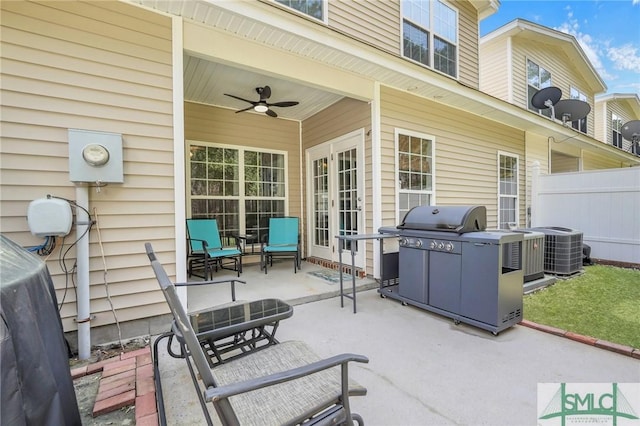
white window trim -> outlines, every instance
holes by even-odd
[[[610,116],[609,125],[609,129],[610,129],[607,136],[610,140],[610,145],[617,147],[613,138],[613,133],[614,131],[619,134],[621,135],[621,128],[620,129],[616,130],[614,127],[614,120],[619,120],[621,125],[620,127],[621,127],[624,121],[621,116],[620,116],[614,112],[612,112]],[[618,148],[622,149],[624,145],[624,138],[620,137],[622,138],[620,138],[622,142],[620,147]]]
[[[430,51],[429,55],[430,67],[404,55],[404,6],[402,1],[400,1],[400,50],[401,57],[411,62],[447,77],[459,80],[460,72],[460,16],[459,9],[447,1],[443,0],[437,0],[454,10],[456,14],[456,42],[454,43],[442,36],[438,34],[438,36],[450,42],[456,46],[456,75],[455,77],[438,70],[434,66],[435,59],[434,38],[434,31],[432,27],[428,28],[425,28],[408,18],[407,21],[420,28],[424,29],[429,32]],[[428,0],[430,5],[430,19],[433,21],[432,5],[434,0]],[[431,21],[429,25],[433,25]]]
[[[500,199],[504,197],[515,198],[515,222],[517,228],[520,223],[520,194],[521,190],[520,179],[520,159],[519,155],[504,151],[498,151],[497,156],[497,222],[496,226],[500,229]],[[511,195],[502,195],[500,188],[500,160],[502,156],[514,158],[516,159],[516,179],[517,189],[515,197]]]
[[[528,111],[535,112],[539,114],[544,116],[542,109],[536,110],[529,108],[529,102],[528,89],[530,85],[528,79],[528,62],[532,62],[540,68],[547,70],[550,74],[550,86],[553,86],[553,73],[548,69],[540,65],[539,61],[525,55],[524,74],[525,78],[525,82],[524,80],[526,90],[525,95],[525,109]],[[555,121],[555,117],[552,117],[554,121]],[[539,87],[537,90],[541,90]]]
[[[589,98],[586,94],[586,93],[581,90],[576,86],[572,85],[570,85],[569,98],[571,99],[577,99],[582,101],[588,103]],[[573,127],[573,122],[571,122],[571,127],[583,134],[587,134],[588,132],[588,115],[584,118],[585,122],[585,131],[583,132],[578,128]],[[572,94],[573,90],[579,94],[578,98],[572,98]],[[584,100],[580,98],[584,96]]]
[[[285,204],[285,215],[289,215],[289,177],[288,152],[286,151],[257,147],[236,145],[193,140],[186,140],[185,148],[186,170],[185,187],[186,203],[185,207],[188,217],[191,217],[191,200],[192,202],[191,186],[190,149],[192,145],[206,146],[220,148],[234,149],[239,151],[238,163],[239,175],[239,193],[237,197],[240,211],[239,216],[239,227],[242,233],[246,231],[246,213],[244,210],[244,202],[246,199],[244,183],[245,172],[243,167],[244,151],[253,151],[266,153],[279,154],[284,156],[285,175],[284,177],[285,193],[284,197],[268,197],[269,199],[278,200],[283,199]],[[220,199],[235,199],[236,197],[229,196],[227,197],[216,197]]]
[[[322,19],[318,19],[312,16],[279,2],[276,0],[269,0],[278,7],[285,9],[288,11],[315,22],[321,22],[326,25],[328,25],[328,0],[322,0],[322,8],[323,6],[322,15]]]
[[[433,205],[437,205],[436,192],[436,137],[432,135],[400,128],[395,128],[394,133],[394,153],[395,157],[394,160],[395,164],[394,171],[395,193],[394,192],[395,204],[395,223],[399,223],[402,218],[400,218],[399,194],[401,190],[399,180],[399,160],[398,156],[399,152],[399,135],[405,135],[424,139],[428,139],[432,141],[432,184],[431,199]]]

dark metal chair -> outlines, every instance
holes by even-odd
[[[367,390],[348,379],[348,362],[369,362],[365,356],[351,354],[343,354],[321,360],[306,344],[296,341],[283,342],[239,357],[211,368],[203,351],[186,312],[179,299],[174,286],[156,257],[150,244],[146,242],[145,247],[153,269],[174,318],[174,329],[180,332],[179,341],[208,425],[213,425],[205,403],[212,403],[220,420],[223,425],[253,424],[258,425],[354,425],[354,420],[360,425],[364,424],[362,418],[350,410],[349,396],[365,395]],[[200,380],[205,390],[201,391]]]

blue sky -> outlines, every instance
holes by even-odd
[[[582,0],[578,1],[558,0],[502,0],[498,12],[482,21],[480,26],[481,36],[517,18],[521,18],[574,36],[607,86],[607,93],[640,93],[640,0]]]

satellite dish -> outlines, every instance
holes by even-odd
[[[624,138],[634,143],[640,142],[640,120],[633,120],[626,123],[622,126],[621,133]]]
[[[566,99],[558,101],[555,105],[555,117],[560,120],[565,124],[568,122],[576,121],[585,118],[591,110],[590,104],[576,99]]]
[[[538,91],[532,96],[531,103],[535,108],[540,109],[544,109],[552,107],[559,101],[562,95],[562,90],[556,87],[551,86],[542,89]]]

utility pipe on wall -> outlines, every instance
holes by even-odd
[[[77,302],[77,317],[76,319],[78,327],[78,356],[81,361],[90,358],[91,339],[90,341],[90,302],[89,279],[89,236],[88,229],[90,226],[88,214],[89,206],[89,187],[77,185],[76,188],[76,204],[80,207],[76,209],[76,235],[78,239],[76,246]]]

